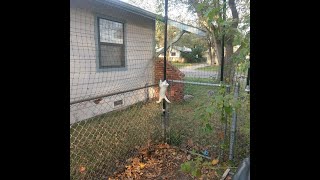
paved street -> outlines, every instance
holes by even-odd
[[[208,66],[207,64],[198,64],[196,65],[185,67],[180,68],[179,70],[185,74],[185,77],[203,78],[208,78],[217,77],[218,73],[219,72],[213,72],[197,70],[197,68]]]

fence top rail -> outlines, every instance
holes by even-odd
[[[189,84],[199,85],[210,86],[220,87],[221,85],[222,84],[207,83],[195,82],[189,81],[175,80],[167,80],[170,82],[182,83]],[[230,85],[226,85],[226,87],[230,87]]]
[[[71,100],[70,105],[79,103],[83,102],[97,99],[106,97],[110,97],[111,96],[120,94],[129,92],[142,89],[158,85],[158,83],[154,84],[148,85],[141,87],[132,89],[124,91],[121,91],[113,93],[105,94],[97,96],[86,98],[74,101],[72,101]]]

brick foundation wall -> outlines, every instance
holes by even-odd
[[[168,82],[169,84],[168,90],[166,94],[168,98],[171,102],[178,102],[183,100],[184,94],[184,84],[182,83],[176,83]],[[168,61],[167,62],[166,70],[167,74],[166,79],[169,80],[183,80],[184,75],[185,76],[179,69],[175,67]],[[159,83],[160,79],[163,80],[163,71],[164,65],[163,58],[158,58],[155,63],[155,82]],[[156,89],[155,87],[155,93],[157,99],[158,97],[159,89],[159,85]]]

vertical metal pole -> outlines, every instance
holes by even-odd
[[[224,137],[226,137],[227,133],[227,114],[224,114],[225,118],[224,131]],[[226,93],[227,95],[230,94],[230,86],[227,86],[226,89]]]
[[[166,57],[167,51],[167,30],[168,14],[168,0],[165,0],[165,15],[164,19],[165,23],[164,40],[164,64],[163,75],[164,73],[163,79],[166,80],[166,65],[167,55]],[[167,141],[166,135],[167,137],[166,127],[167,123],[166,102],[167,101],[163,100],[163,112],[164,128],[164,142],[168,142]]]
[[[230,136],[230,143],[229,156],[229,160],[233,160],[234,154],[234,148],[235,140],[236,130],[237,118],[237,114],[235,108],[233,108],[232,116],[232,120]],[[238,83],[236,83],[234,95],[234,99],[237,101],[239,95],[239,91],[240,87],[239,89],[240,84]]]
[[[221,73],[220,77],[220,81],[221,85],[223,83],[224,67],[224,37],[225,39],[224,31],[225,27],[223,24],[222,33],[222,39],[221,48],[222,46],[221,51],[222,49],[221,56],[221,69],[220,73]],[[226,18],[226,10],[225,12],[226,6],[226,0],[224,0],[223,3],[223,20],[227,19]],[[223,158],[224,150],[220,147],[220,156],[222,160]],[[223,113],[224,109],[224,106],[222,109],[222,117],[224,121],[228,121],[227,120],[225,117],[225,113]],[[226,125],[225,123],[224,132],[224,136],[225,134],[226,136]],[[225,137],[225,135],[223,138],[223,140],[221,145],[224,145]]]
[[[148,87],[149,83],[146,83],[145,86],[145,93],[146,97],[145,102],[148,102],[149,100],[149,88]]]
[[[247,74],[247,78],[246,85],[249,86],[250,76],[250,68],[249,66]]]
[[[225,31],[225,25],[223,25],[222,32],[222,39],[221,48],[222,46],[221,51],[222,51],[221,54],[221,71],[220,80],[221,84],[223,82],[224,68],[224,47]],[[223,3],[224,3],[223,6],[223,21],[225,21],[226,17],[226,0],[224,0]]]
[[[225,114],[224,106],[223,104],[222,109],[221,117],[222,119],[222,123],[224,123],[224,127],[223,128],[224,134],[223,139],[221,143],[221,145],[225,145],[225,139],[227,135],[227,124],[228,120],[227,117],[228,117],[226,113]],[[225,95],[230,93],[230,86],[226,86],[226,92],[224,92],[223,97],[225,97]],[[221,148],[220,153],[221,161],[223,161],[224,152],[224,148]],[[224,102],[223,103],[224,105]]]
[[[248,69],[247,78],[245,91],[249,94],[250,90],[250,66]]]

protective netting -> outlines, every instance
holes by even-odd
[[[157,144],[164,140],[163,132],[165,126],[168,143],[182,148],[191,147],[200,152],[205,149],[210,151],[214,156],[219,156],[224,125],[220,120],[222,114],[218,113],[208,120],[214,125],[214,131],[209,134],[202,131],[197,108],[201,106],[212,106],[212,99],[220,87],[216,85],[220,67],[218,61],[209,55],[209,50],[199,46],[188,47],[184,44],[191,38],[195,44],[205,41],[202,30],[185,24],[174,21],[169,22],[169,31],[174,31],[172,36],[168,35],[167,68],[167,79],[169,86],[167,97],[173,103],[167,104],[168,122],[164,127],[162,112],[162,103],[156,104],[159,88],[159,79],[163,80],[163,52],[161,56],[162,41],[156,38],[157,28],[163,28],[163,19],[159,16],[123,2],[115,0],[71,0],[70,7],[70,179],[106,179],[121,168],[127,158],[131,156],[141,147],[151,142]],[[244,85],[243,79],[240,92],[239,98],[248,105],[239,109],[235,152],[235,160],[240,160],[249,154],[249,119],[248,115],[249,99],[248,94],[242,93]],[[225,140],[229,138],[230,128],[227,129]],[[225,156],[228,155],[228,147],[225,147]],[[228,121],[228,127],[231,121],[229,116]]]

